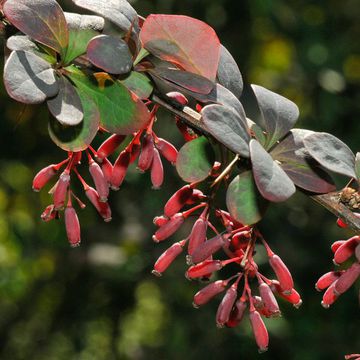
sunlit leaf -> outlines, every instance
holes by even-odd
[[[24,51],[15,51],[10,54],[4,68],[4,81],[5,87],[10,97],[20,102],[28,104],[36,104],[41,103],[47,99],[45,98],[54,96],[58,93],[59,89],[56,79],[54,70],[51,68],[50,64],[41,58],[30,52]]]
[[[213,165],[214,159],[214,154],[211,146],[207,139],[203,136],[186,143],[180,150],[177,158],[176,167],[178,173],[181,178],[185,181],[190,183],[204,180],[208,177]]]
[[[249,157],[249,144],[250,137],[246,123],[246,118],[241,116],[234,110],[221,105],[213,104],[204,107],[201,112],[204,126],[212,136],[231,150],[236,153],[244,157]]]
[[[150,114],[147,108],[141,100],[134,94],[130,92],[118,81],[114,82],[106,73],[98,73],[94,76],[88,75],[73,67],[67,68],[69,77],[81,91],[91,97],[99,108],[101,120],[101,126],[110,132],[127,135],[132,133],[142,128],[148,123]]]
[[[168,81],[185,89],[201,94],[209,94],[215,85],[213,82],[202,76],[185,71],[177,70],[173,69],[159,68],[150,71],[150,74],[159,77]]]
[[[99,32],[103,30],[105,22],[103,18],[98,16],[87,15],[83,15],[72,13],[65,12],[65,17],[68,25],[69,33],[69,43],[64,60],[64,64],[69,64],[73,60],[81,55],[86,54],[87,44],[91,39],[99,34]]]
[[[291,101],[282,96],[260,86],[252,85],[252,88],[255,94],[265,125],[265,130],[267,133],[267,144],[266,149],[268,149],[288,133],[291,128],[295,125],[299,115],[298,107]]]
[[[303,140],[305,136],[311,134],[311,131],[302,129],[292,129],[289,133],[278,145],[276,145],[270,153],[273,158],[281,163],[281,167],[295,184],[296,185],[301,188],[316,193],[327,193],[335,190],[335,186],[331,178],[308,154],[304,146]]]
[[[264,198],[272,202],[281,202],[286,200],[292,196],[295,193],[296,189],[294,184],[277,162],[273,160],[269,154],[261,145],[257,140],[253,139],[250,142],[250,150],[253,174],[258,190]]]
[[[220,42],[214,30],[202,21],[187,16],[175,15],[149,15],[144,23],[140,35],[143,46],[152,54],[162,59],[178,65],[184,70],[201,75],[215,82],[219,60],[220,52]]]
[[[359,151],[356,155],[355,164],[355,172],[357,176],[358,181],[360,182],[360,153]]]
[[[128,1],[124,0],[72,0],[76,5],[94,12],[100,15],[109,20],[125,32],[127,32],[133,24],[133,32],[138,33],[139,29],[137,13],[129,3]]]
[[[80,98],[76,90],[67,78],[61,76],[58,80],[59,90],[58,94],[53,98],[48,100],[47,103],[50,112],[62,125],[69,126],[73,126],[79,124],[83,119],[83,110]]]
[[[149,98],[153,91],[153,87],[152,83],[149,78],[145,75],[141,73],[134,71],[132,71],[127,77],[121,80],[119,80],[125,87],[135,93],[140,99],[144,100]]]
[[[225,47],[226,46],[221,45],[220,54],[220,58],[217,73],[217,78],[219,83],[229,90],[238,98],[241,96],[243,88],[243,80],[240,71],[236,62],[230,53]]]
[[[4,13],[11,23],[22,32],[38,42],[43,44],[53,49],[62,55],[65,55],[69,37],[68,30],[64,14],[59,4],[54,0],[7,0],[4,6]]]
[[[355,156],[349,147],[344,143],[333,135],[326,133],[312,133],[304,138],[304,144],[309,154],[325,168],[335,173],[341,174],[352,178],[356,178],[355,169]]]
[[[87,57],[92,64],[112,74],[126,74],[131,70],[132,64],[132,58],[127,43],[123,40],[113,36],[107,35],[99,35],[90,40],[87,47]]]
[[[226,204],[231,216],[241,223],[249,225],[259,222],[265,212],[268,202],[262,198],[257,189],[251,171],[246,171],[235,177],[229,185],[226,196]]]
[[[96,135],[100,124],[100,113],[94,101],[84,92],[76,88],[79,97],[80,97],[84,113],[83,121],[77,125],[73,126],[65,126],[61,124],[54,118],[50,118],[48,129],[51,138],[57,146],[66,151],[80,151],[84,150],[89,146]]]

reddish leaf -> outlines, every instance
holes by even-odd
[[[150,15],[145,21],[141,30],[140,37],[144,47],[152,54],[164,60],[169,61],[178,65],[187,71],[201,75],[213,81],[215,80],[217,72],[220,54],[220,42],[214,30],[202,21],[187,16],[167,15]]]

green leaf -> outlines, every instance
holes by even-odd
[[[47,103],[49,110],[54,117],[63,125],[68,126],[73,126],[79,124],[83,119],[83,110],[81,100],[75,88],[66,77],[62,76],[58,80],[59,90],[58,94],[53,98],[48,100]]]
[[[4,69],[4,84],[9,96],[18,101],[27,104],[36,104],[41,103],[47,99],[45,98],[54,96],[58,93],[59,89],[55,75],[55,73],[48,62],[37,56],[31,52],[23,51],[13,51],[7,60]]]
[[[263,119],[265,126],[265,130],[267,133],[267,144],[265,148],[269,149],[279,140],[286,135],[295,124],[299,115],[298,107],[291,101],[280,95],[260,86],[255,85],[251,85],[257,100]]]
[[[272,202],[281,202],[286,200],[294,194],[296,190],[295,186],[291,180],[277,162],[275,162],[266,150],[261,145],[257,140],[253,139],[250,142],[250,150],[252,166],[252,169],[255,181],[259,191],[264,198]]]
[[[242,118],[237,112],[230,108],[220,105],[207,105],[201,111],[203,123],[210,134],[216,139],[227,147],[232,151],[246,158],[249,158],[249,145],[248,145],[250,138],[246,122],[245,113]]]
[[[176,165],[177,172],[183,180],[190,183],[204,180],[208,177],[213,165],[214,161],[214,153],[212,148],[208,140],[203,136],[186,143],[180,150],[178,154]]]
[[[125,79],[119,80],[125,87],[137,95],[140,99],[144,100],[149,98],[153,91],[153,86],[151,81],[147,76],[142,73],[136,72],[137,71],[132,71]]]
[[[132,66],[132,57],[127,44],[125,41],[116,37],[108,35],[99,35],[90,40],[87,47],[87,56],[90,62],[97,67],[104,70],[109,73],[119,75],[129,73]]]
[[[95,102],[99,109],[101,120],[101,126],[111,133],[129,135],[142,128],[148,123],[150,116],[148,109],[140,99],[134,94],[128,91],[125,86],[118,82],[114,82],[108,74],[104,73],[99,73],[89,76],[74,67],[69,67],[65,69],[69,72],[67,75],[76,86],[78,88],[92,98]]]
[[[270,153],[274,160],[279,162],[281,167],[295,184],[299,187],[308,191],[316,193],[327,193],[335,190],[336,188],[330,176],[310,157],[305,148],[303,141],[304,137],[312,133],[312,131],[301,129],[292,129],[289,133],[278,145],[276,145]]]
[[[232,217],[243,224],[250,225],[254,224],[260,221],[267,208],[268,202],[260,196],[255,184],[252,173],[251,171],[246,171],[235,177],[228,187],[226,198],[227,207]]]
[[[304,138],[304,144],[309,154],[325,168],[335,173],[341,174],[352,178],[356,178],[355,169],[355,156],[349,147],[339,139],[332,135],[327,133],[312,133]]]
[[[355,172],[357,176],[358,181],[360,182],[360,153],[359,151],[356,155],[355,162]]]
[[[7,0],[3,9],[6,16],[13,25],[25,34],[38,42],[43,44],[53,49],[63,56],[65,55],[68,44],[69,37],[67,25],[64,14],[59,4],[54,0]]]
[[[266,143],[266,137],[262,130],[260,126],[248,118],[246,119],[247,123],[250,130],[252,134],[252,136],[256,138],[260,144],[264,147]]]
[[[105,22],[104,19],[98,16],[86,15],[81,15],[73,13],[69,13],[65,12],[65,17],[68,25],[69,33],[69,43],[64,60],[64,64],[68,64],[75,59],[80,56],[86,53],[88,43],[91,39],[99,34],[103,30]]]
[[[146,18],[141,31],[140,36],[144,48],[154,55],[162,59],[178,65],[186,71],[204,76],[212,81],[215,81],[220,55],[220,42],[214,30],[207,24],[199,20],[187,16],[177,15],[151,15]]]
[[[50,118],[48,129],[51,138],[57,146],[66,151],[83,151],[89,146],[96,135],[100,124],[100,113],[95,103],[86,93],[81,90],[77,89],[77,93],[81,100],[84,113],[83,121],[77,125],[73,126],[65,126],[61,124],[54,118]]]

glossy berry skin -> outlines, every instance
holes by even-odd
[[[33,191],[38,192],[53,178],[56,173],[56,170],[54,169],[54,165],[49,165],[38,172],[34,178],[32,187]]]

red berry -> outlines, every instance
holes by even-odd
[[[167,202],[164,207],[164,214],[168,217],[170,217],[174,215],[180,211],[185,205],[188,199],[192,196],[193,192],[193,190],[190,185],[186,185],[177,191],[176,191]]]
[[[225,325],[228,321],[230,317],[231,311],[233,307],[237,297],[237,283],[234,283],[227,291],[220,304],[217,311],[216,318],[216,323],[219,328],[224,327]]]
[[[255,338],[257,344],[259,349],[259,352],[263,352],[267,351],[268,347],[269,339],[268,333],[265,325],[258,311],[250,311],[249,316],[249,318],[251,325]]]
[[[164,171],[162,162],[160,156],[158,149],[154,149],[153,159],[151,167],[151,180],[153,187],[153,189],[157,190],[160,189],[164,179]]]
[[[200,307],[200,306],[205,304],[218,294],[225,290],[225,289],[227,285],[227,281],[222,280],[218,280],[210,284],[203,288],[195,294],[193,302],[193,306],[196,308]]]
[[[182,241],[175,243],[162,254],[158,259],[154,265],[154,268],[152,272],[154,275],[161,276],[162,274],[172,263],[181,253],[183,251],[183,247],[185,243],[185,241]]]
[[[71,206],[68,205],[65,210],[64,219],[65,217],[65,223],[67,235],[69,242],[72,247],[76,247],[80,245],[80,225],[78,217],[74,208],[70,205]]]
[[[124,135],[113,134],[102,143],[97,151],[96,156],[97,160],[101,163],[101,162],[115,151],[120,145],[124,140],[127,137]]]
[[[33,191],[37,192],[41,190],[54,176],[56,173],[54,166],[56,166],[52,164],[44,168],[37,173],[34,178],[32,187]]]

